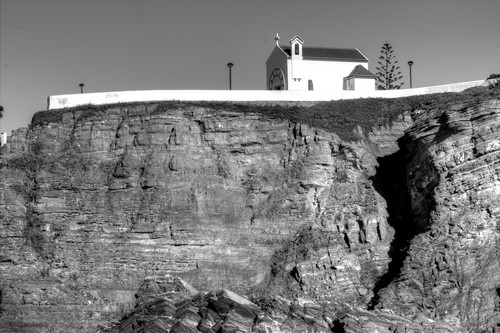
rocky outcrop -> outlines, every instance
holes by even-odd
[[[259,113],[230,111],[220,107],[167,107],[161,104],[110,107],[91,111],[83,109],[49,112],[50,121],[36,125],[27,133],[29,152],[13,151],[2,159],[0,187],[2,259],[0,278],[2,282],[2,316],[0,330],[21,331],[90,331],[120,317],[133,307],[135,293],[145,276],[171,274],[181,277],[200,290],[230,289],[242,294],[296,296],[311,300],[326,299],[339,304],[347,301],[362,305],[368,301],[377,278],[385,271],[390,260],[388,250],[394,233],[387,223],[386,203],[374,188],[370,179],[376,172],[376,153],[397,148],[396,137],[411,118],[401,116],[394,127],[397,133],[390,145],[390,128],[379,127],[381,144],[344,142],[334,134],[305,125],[266,117]]]
[[[110,328],[103,328],[104,332],[141,333],[156,332],[273,332],[277,333],[288,332],[308,332],[312,331],[320,333],[333,332],[355,333],[364,332],[403,332],[414,333],[437,332],[456,332],[454,327],[422,316],[402,317],[387,309],[370,311],[346,306],[340,309],[327,302],[316,303],[305,301],[291,301],[278,297],[269,302],[257,304],[226,289],[215,292],[201,293],[181,279],[165,276],[166,277],[148,278],[139,289],[136,295],[137,303],[131,314]]]
[[[427,111],[417,110],[414,115],[415,123],[407,132],[405,139],[409,163],[407,167],[409,193],[411,197],[413,218],[421,233],[412,240],[401,276],[381,293],[381,305],[392,308],[396,313],[403,315],[413,315],[423,314],[431,318],[453,324],[464,332],[480,332],[493,331],[500,323],[499,309],[500,293],[500,257],[498,253],[500,204],[499,162],[500,150],[500,103],[497,98],[463,103],[455,103],[446,108],[438,108]]]
[[[0,160],[0,291],[0,332],[94,332],[99,329],[132,332],[178,331],[347,332],[485,332],[497,326],[500,294],[499,261],[495,250],[498,243],[497,169],[499,96],[485,87],[484,91],[423,97],[421,103],[411,99],[394,103],[413,106],[412,117],[399,111],[398,117],[384,109],[393,121],[363,122],[349,137],[358,141],[346,141],[327,129],[277,116],[271,106],[189,103],[126,105],[48,111],[37,116],[30,129],[4,150]],[[365,114],[374,110],[369,101],[363,101]],[[331,123],[335,116],[315,116]],[[292,105],[288,109],[298,115],[300,106]]]
[[[4,146],[0,147],[0,155],[28,152],[28,140],[27,136],[28,132],[28,128],[23,127],[12,131],[11,136],[9,136],[7,142]]]
[[[263,313],[258,306],[247,299],[225,289],[215,292],[204,293],[199,291],[181,279],[170,276],[166,276],[162,278],[147,278],[136,294],[137,304],[133,312],[119,323],[105,331],[112,332],[155,332],[159,331],[170,332],[216,332],[220,330],[225,331],[250,331],[262,325],[265,333],[264,324],[256,324],[257,320],[262,319]]]

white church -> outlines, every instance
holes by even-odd
[[[375,75],[368,70],[368,59],[357,49],[310,47],[304,46],[304,41],[297,35],[290,40],[290,45],[280,45],[278,34],[275,39],[277,44],[266,62],[267,90],[281,90],[304,91],[310,90],[325,91],[332,91],[353,90],[359,92],[375,92]]]
[[[394,98],[426,94],[448,92],[457,92],[485,84],[485,80],[480,80],[435,86],[407,89],[385,90],[376,90],[376,76],[368,70],[368,58],[359,50],[355,48],[329,48],[304,46],[304,40],[297,36],[293,37],[288,45],[280,45],[278,35],[275,37],[276,44],[266,62],[266,82],[265,89],[259,90],[229,90],[225,89],[215,90],[152,90],[118,91],[73,94],[55,95],[48,97],[47,109],[59,109],[91,104],[96,105],[123,103],[159,101],[213,101],[238,102],[261,101],[265,102],[280,101],[309,101],[313,102],[375,97],[380,98]],[[0,136],[0,143],[5,142],[5,136]]]

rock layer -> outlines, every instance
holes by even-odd
[[[382,292],[382,305],[390,308],[402,315],[413,315],[422,314],[440,321],[452,323],[463,332],[484,332],[494,330],[500,323],[499,309],[500,293],[500,257],[498,253],[500,204],[500,183],[498,179],[500,172],[500,103],[498,99],[465,103],[456,103],[446,108],[414,112],[415,124],[408,130],[404,140],[407,147],[409,163],[407,167],[409,193],[411,197],[413,217],[421,233],[412,240],[406,261],[399,279]]]
[[[345,142],[335,134],[301,123],[269,117],[247,105],[238,113],[231,104],[161,104],[127,105],[50,111],[28,131],[19,131],[9,146],[0,150],[0,233],[2,248],[0,260],[0,332],[94,332],[100,328],[133,332],[165,330],[178,331],[347,332],[484,332],[498,328],[500,292],[498,245],[498,164],[500,113],[498,93],[425,97],[424,107],[395,120],[391,126],[379,126],[366,135],[361,125],[356,129],[358,142]],[[253,303],[236,294],[249,296]],[[201,294],[196,291],[220,290]]]
[[[66,110],[59,120],[34,127],[27,134],[27,152],[23,153],[23,139],[2,158],[1,178],[2,244],[2,318],[0,330],[21,331],[92,331],[97,327],[120,317],[133,306],[135,292],[145,276],[171,274],[183,277],[201,291],[228,288],[243,294],[269,292],[342,302],[366,303],[377,278],[384,272],[389,261],[388,250],[394,232],[388,224],[385,202],[373,187],[370,178],[376,171],[376,153],[395,149],[397,136],[410,119],[402,117],[394,128],[396,134],[390,143],[390,129],[379,128],[381,145],[343,142],[334,134],[285,120],[269,119],[259,114],[235,112],[207,107],[165,108],[157,104],[111,107],[92,115],[84,110]]]
[[[276,333],[289,332],[316,332],[320,333],[333,332],[355,333],[364,332],[405,332],[410,333],[443,332],[449,333],[456,332],[453,326],[420,316],[409,318],[399,316],[389,309],[368,311],[358,308],[345,308],[340,310],[328,302],[291,301],[278,297],[269,302],[257,304],[228,290],[223,289],[217,292],[199,292],[181,279],[168,276],[159,278],[147,278],[136,294],[137,303],[132,313],[112,327],[102,330],[106,332],[140,333],[165,332],[259,332],[263,333],[272,332]]]

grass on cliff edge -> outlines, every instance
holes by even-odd
[[[197,102],[177,101],[124,103],[103,105],[89,105],[70,108],[41,111],[34,115],[31,124],[31,128],[50,123],[62,121],[63,113],[80,111],[79,121],[97,116],[104,115],[106,110],[113,108],[135,108],[143,106],[145,115],[159,114],[172,109],[200,107],[223,111],[250,113],[260,113],[270,118],[281,119],[286,119],[296,123],[303,123],[335,133],[344,140],[351,141],[359,140],[360,136],[354,130],[360,127],[366,135],[374,127],[389,125],[401,114],[419,109],[443,109],[452,104],[468,102],[480,102],[500,95],[500,89],[483,87],[469,89],[460,93],[445,93],[389,99],[381,98],[372,98],[311,103],[301,102],[248,102],[242,103],[201,101]]]

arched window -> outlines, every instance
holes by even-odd
[[[294,51],[295,55],[299,55],[299,45],[297,42],[295,45],[295,50]]]
[[[269,81],[269,87],[268,85],[269,90],[285,90],[285,79],[281,69],[277,68],[275,68],[271,74]]]

